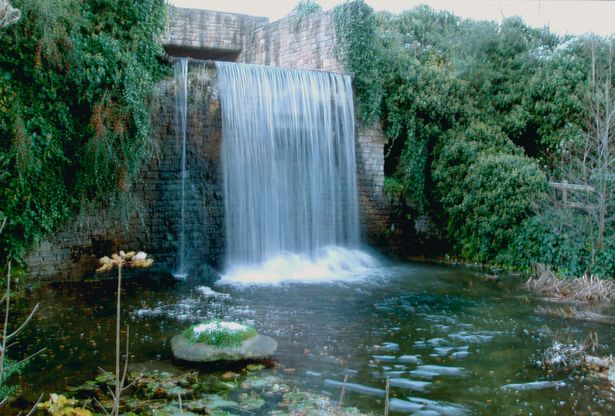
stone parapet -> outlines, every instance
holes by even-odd
[[[269,23],[267,18],[215,11],[172,7],[168,7],[168,19],[167,28],[163,36],[163,44],[170,55],[179,56],[188,56],[199,58],[235,60],[242,50],[246,34],[251,34],[258,28]]]
[[[318,12],[305,16],[291,15],[270,24],[258,28],[251,34],[247,34],[238,62],[277,66],[289,68],[324,71],[342,73],[343,67],[335,56],[335,30],[332,13],[328,12]]]

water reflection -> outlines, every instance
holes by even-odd
[[[538,315],[534,312],[540,302],[519,295],[519,280],[487,281],[478,274],[463,268],[407,264],[388,267],[371,280],[314,284],[297,283],[274,286],[244,286],[191,281],[179,282],[161,276],[145,275],[126,280],[124,320],[131,325],[131,363],[136,366],[171,367],[170,338],[187,326],[200,320],[216,317],[254,325],[260,332],[274,337],[279,343],[276,359],[284,377],[316,392],[324,392],[334,398],[339,397],[341,383],[347,381],[345,403],[381,414],[386,377],[390,379],[393,412],[410,413],[420,411],[442,414],[583,414],[590,407],[599,414],[611,414],[614,405],[602,384],[594,380],[571,380],[557,376],[550,377],[532,365],[535,355],[552,343],[552,331],[570,332],[578,340],[595,328],[601,340],[613,340],[614,331],[610,326],[559,320]],[[111,368],[113,363],[114,281],[56,284],[39,288],[30,297],[16,302],[22,316],[37,300],[43,307],[13,353],[33,352],[44,346],[49,348],[45,356],[36,360],[24,375],[29,385],[26,393],[31,400],[40,391],[57,391],[96,376],[99,366]],[[545,381],[541,390],[507,388],[502,386]],[[613,351],[609,344],[603,355]]]

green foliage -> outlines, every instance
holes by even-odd
[[[545,29],[530,28],[517,18],[506,19],[501,23],[468,20],[423,6],[395,15],[387,13],[374,14],[363,1],[355,0],[337,7],[334,12],[342,63],[354,75],[360,117],[369,120],[379,117],[391,143],[387,151],[387,170],[392,177],[387,180],[385,190],[404,203],[407,214],[397,218],[428,214],[447,235],[456,255],[473,260],[525,267],[532,261],[543,261],[576,273],[599,259],[588,260],[587,243],[580,237],[578,244],[565,244],[566,235],[539,227],[534,204],[546,195],[546,174],[553,175],[559,159],[580,143],[586,122],[586,98],[591,65],[587,43],[598,44],[603,52],[607,50],[604,39],[559,37]],[[607,259],[613,255],[599,254]]]
[[[240,329],[229,329],[224,327],[224,322],[220,320],[211,320],[197,325],[193,325],[184,331],[184,335],[192,342],[204,343],[210,345],[222,348],[232,348],[240,346],[243,341],[252,337],[257,334],[256,330],[252,327],[246,326]],[[195,333],[195,328],[207,326],[208,328]]]
[[[28,361],[17,362],[6,357],[4,359],[4,370],[0,379],[0,402],[6,398],[14,395],[17,389],[17,385],[8,384],[9,380],[16,376],[20,375],[23,370],[27,365]]]
[[[538,262],[555,266],[559,275],[570,277],[579,277],[586,273],[595,274],[599,276],[615,276],[615,239],[612,234],[607,240],[605,246],[597,255],[593,256],[591,242],[587,235],[579,237],[580,233],[562,229],[554,229],[552,219],[549,215],[559,215],[556,211],[550,210],[540,215],[534,216],[523,223],[519,233],[511,245],[510,254],[516,258],[523,259],[522,265],[528,267],[533,263]]]
[[[153,99],[153,84],[164,72],[156,57],[161,53],[160,36],[164,27],[166,8],[163,0],[90,0],[85,2],[74,0],[17,0],[13,3],[23,12],[19,22],[0,31],[0,136],[6,139],[0,142],[0,206],[9,219],[3,241],[0,245],[0,259],[11,257],[19,259],[33,242],[55,230],[90,201],[107,207],[123,192],[130,190],[144,161],[149,158],[151,148],[149,137],[150,119],[149,104]]]
[[[308,16],[315,13],[322,11],[322,7],[317,3],[313,0],[300,0],[297,4],[292,10],[291,14],[299,17],[299,18]]]
[[[337,54],[349,73],[353,75],[354,92],[358,99],[358,107],[357,114],[366,125],[370,125],[378,119],[380,111],[380,102],[382,98],[382,88],[379,79],[379,50],[376,36],[377,28],[377,22],[373,10],[362,0],[354,0],[335,7],[333,11],[337,40]]]
[[[315,13],[322,11],[322,8],[319,4],[312,0],[300,0],[290,13],[291,19],[294,25],[294,30],[298,30],[301,23],[304,19]]]
[[[491,155],[481,155],[470,167],[466,176],[460,186],[465,190],[462,202],[449,211],[451,222],[459,224],[459,228],[450,228],[449,233],[461,244],[460,253],[466,258],[476,259],[483,262],[496,261],[500,262],[506,256],[509,243],[515,238],[520,224],[533,213],[533,200],[542,198],[546,188],[546,178],[535,162],[525,156],[500,153]]]

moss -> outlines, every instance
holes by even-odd
[[[195,343],[203,343],[222,348],[231,348],[238,347],[244,341],[256,335],[257,331],[250,326],[246,326],[231,322],[227,322],[219,320],[210,320],[190,327],[184,331],[184,335],[191,341]]]

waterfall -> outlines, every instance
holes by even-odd
[[[175,94],[175,130],[176,140],[181,143],[181,186],[179,244],[178,248],[176,269],[173,275],[178,278],[187,278],[186,259],[186,250],[185,221],[186,211],[185,207],[186,203],[186,151],[188,92],[188,58],[180,58],[175,64],[174,68]]]
[[[274,67],[217,62],[222,114],[222,162],[225,204],[226,257],[227,267],[254,266],[282,256],[288,260],[298,255],[316,262],[331,257],[339,257],[339,253],[323,252],[327,247],[342,246],[345,250],[356,248],[360,241],[358,197],[356,179],[353,95],[350,76],[324,72],[291,70]],[[356,256],[351,250],[344,257]]]

